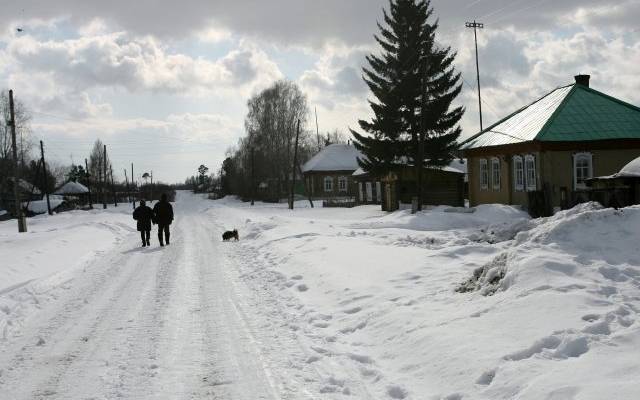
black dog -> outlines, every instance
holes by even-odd
[[[228,241],[232,239],[235,239],[235,241],[238,241],[239,239],[237,228],[232,231],[227,231],[222,234],[223,241]]]

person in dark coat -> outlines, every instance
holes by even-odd
[[[158,225],[158,237],[160,246],[164,246],[163,241],[163,231],[164,233],[164,241],[168,246],[170,243],[170,232],[169,227],[172,222],[174,217],[172,205],[167,201],[167,195],[162,193],[161,200],[157,203],[156,203],[153,209],[155,221]]]
[[[147,206],[144,200],[140,200],[140,206],[135,209],[133,213],[133,219],[137,221],[137,229],[141,234],[142,243],[142,247],[150,246],[150,233],[153,220],[154,216],[153,210]]]

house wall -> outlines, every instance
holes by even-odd
[[[464,206],[464,174],[431,169],[425,169],[423,173],[423,205],[439,205]],[[417,176],[414,168],[403,168],[399,175],[398,190],[398,195],[401,202],[406,203],[411,203],[412,198],[416,193]]]
[[[333,171],[329,172],[309,172],[304,174],[308,190],[310,190],[310,194],[313,199],[325,199],[338,198],[353,197],[357,196],[357,185],[352,175],[354,171]],[[347,177],[347,191],[339,191],[339,177]],[[325,177],[329,177],[333,179],[333,190],[328,192],[327,192],[324,185]]]
[[[528,195],[527,190],[515,191],[514,177],[513,156],[518,155],[524,156],[528,154],[534,155],[536,164],[536,190],[548,192],[551,197],[550,202],[552,207],[570,206],[573,199],[580,198],[582,191],[575,191],[574,184],[574,177],[573,154],[580,152],[590,152],[592,156],[593,177],[615,174],[630,161],[640,156],[640,148],[616,149],[590,149],[589,144],[585,144],[581,147],[576,146],[573,150],[542,150],[531,147],[529,152],[525,147],[514,150],[497,148],[493,149],[484,149],[476,154],[467,154],[469,179],[469,198],[471,206],[482,204],[496,203],[520,205],[528,208]],[[494,190],[492,186],[491,157],[499,157],[501,161],[501,190]],[[489,185],[487,189],[481,189],[480,176],[480,159],[487,159],[489,167]],[[564,188],[568,198],[565,204],[562,200],[562,192]]]
[[[480,204],[503,203],[501,204],[514,204],[513,201],[522,201],[526,199],[526,195],[513,191],[512,175],[513,169],[510,156],[497,152],[476,156],[468,157],[468,175],[469,195],[470,205],[473,206]],[[499,159],[501,176],[499,189],[495,189],[493,184],[492,163],[493,158]],[[485,190],[481,187],[480,176],[480,159],[486,159],[488,167],[488,186]]]
[[[552,199],[552,204],[555,208],[561,206],[561,194],[562,188],[566,188],[567,192],[574,192],[574,177],[573,154],[584,151],[592,153],[592,159],[593,177],[611,175],[618,172],[630,161],[640,156],[640,149],[636,148],[628,149],[618,149],[590,150],[587,148],[577,148],[576,150],[568,151],[548,151],[542,153],[542,165],[541,165],[544,182],[548,184]]]

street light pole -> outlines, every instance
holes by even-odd
[[[476,61],[477,79],[478,99],[479,107],[480,127],[480,131],[484,130],[483,129],[482,109],[481,100],[481,92],[479,72],[478,50],[477,39],[477,29],[483,29],[485,24],[474,21],[472,22],[468,22],[464,25],[468,28],[473,28],[474,32],[475,45]]]

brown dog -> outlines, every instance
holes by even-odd
[[[223,241],[228,241],[232,239],[235,239],[235,241],[238,241],[239,239],[237,228],[232,231],[227,231],[222,234]]]

